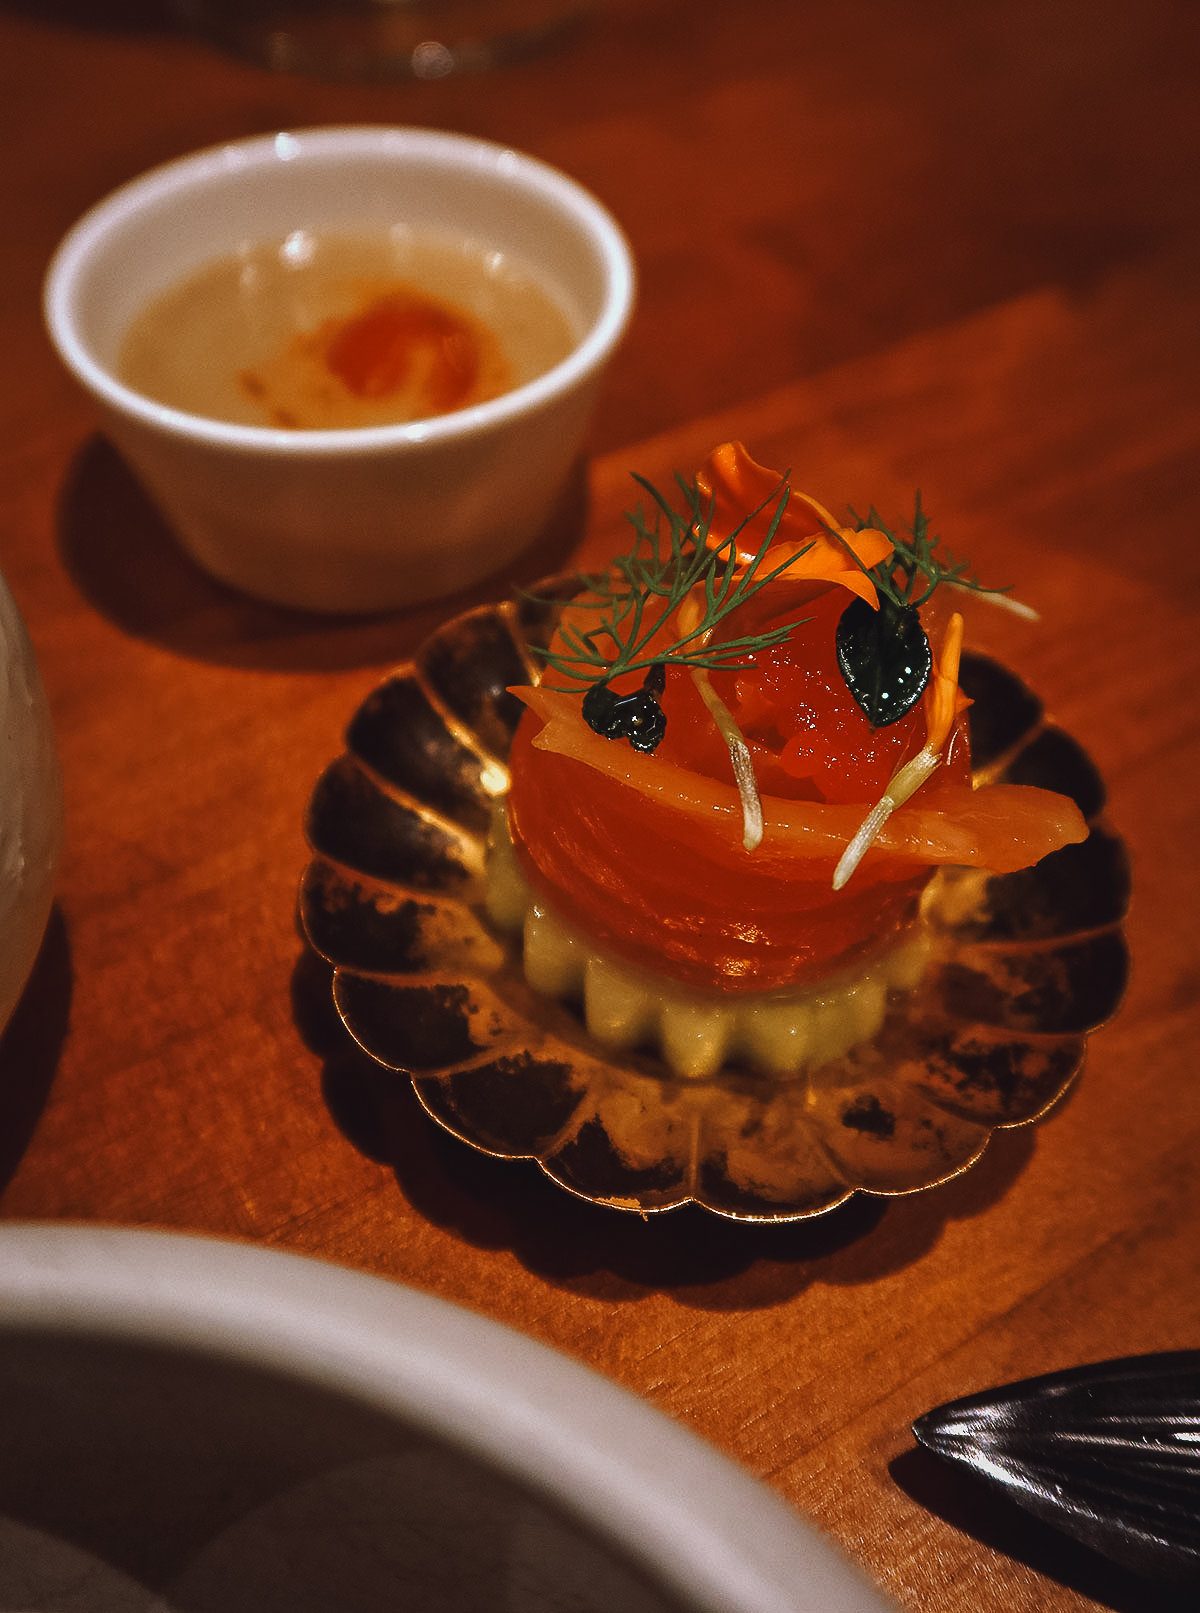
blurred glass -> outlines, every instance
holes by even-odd
[[[351,80],[430,79],[492,69],[566,43],[595,8],[595,0],[171,0],[176,16],[189,28],[223,48],[276,71]]]

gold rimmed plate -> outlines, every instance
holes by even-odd
[[[1072,796],[1089,822],[1089,837],[1014,875],[978,876],[933,910],[931,962],[919,987],[893,1000],[879,1033],[837,1061],[782,1079],[727,1066],[709,1079],[680,1079],[652,1054],[615,1055],[592,1040],[572,1009],[534,994],[523,981],[519,942],[493,929],[486,918],[485,877],[489,829],[522,706],[507,690],[538,677],[531,646],[547,644],[559,600],[575,591],[576,580],[556,579],[530,598],[476,608],[444,624],[366,699],[348,725],[345,752],[320,776],[309,802],[305,829],[313,854],[299,893],[301,918],[310,945],[333,966],[334,1004],[351,1035],[376,1060],[408,1081],[437,1124],[494,1157],[532,1158],[559,1185],[592,1202],[647,1213],[694,1202],[726,1218],[766,1221],[800,1219],[830,1210],[856,1192],[891,1195],[913,1192],[952,1178],[979,1158],[993,1130],[1034,1121],[1062,1095],[1082,1067],[1088,1034],[1112,1015],[1123,994],[1129,962],[1123,930],[1131,880],[1125,845],[1104,820],[1104,783],[1083,748],[1047,718],[1038,696],[994,660],[963,655],[975,776],[1040,786]]]

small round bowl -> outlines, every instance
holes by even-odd
[[[588,1369],[498,1324],[399,1285],[293,1254],[177,1234],[67,1226],[7,1225],[0,1240],[0,1606],[203,1613],[391,1613],[476,1613],[503,1608],[519,1613],[802,1613],[884,1613],[890,1603],[774,1495],[693,1434]]]
[[[601,375],[628,322],[635,288],[632,260],[621,230],[595,198],[559,171],[505,147],[449,133],[411,128],[345,127],[276,134],[213,148],[165,165],[119,189],[84,216],[63,240],[50,266],[45,287],[45,321],[64,363],[99,404],[105,426],[192,557],[221,580],[272,602],[311,610],[357,612],[399,608],[448,594],[498,570],[530,544],[547,522],[578,458]],[[168,407],[126,386],[116,375],[119,350],[130,325],[149,302],[207,264],[298,230],[361,233],[398,224],[463,238],[525,264],[551,293],[579,335],[571,353],[548,372],[487,402],[416,422],[357,429],[291,430],[234,424]]]

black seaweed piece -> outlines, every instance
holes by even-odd
[[[912,710],[927,686],[932,669],[932,652],[915,606],[897,606],[881,595],[877,611],[862,598],[856,598],[841,615],[836,631],[836,651],[843,679],[873,729],[891,725]]]
[[[913,1423],[918,1442],[938,1454],[967,1466],[1022,1507],[1113,1560],[1155,1581],[1200,1590],[1200,1350],[1118,1359],[1034,1378],[936,1407]]]
[[[666,717],[657,699],[665,687],[665,663],[657,662],[648,669],[641,688],[619,696],[604,679],[590,686],[582,701],[582,714],[589,727],[602,736],[611,739],[626,738],[634,750],[651,754],[665,735]]]

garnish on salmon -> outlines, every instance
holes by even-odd
[[[930,597],[942,580],[984,592],[963,563],[941,555],[919,505],[908,539],[896,539],[874,512],[851,528],[731,443],[717,450],[691,485],[682,516],[656,494],[656,527],[635,515],[636,543],[606,574],[581,580],[581,594],[564,608],[541,685],[515,690],[528,707],[514,743],[508,820],[514,846],[531,883],[569,920],[622,956],[690,984],[725,991],[760,991],[815,978],[870,954],[910,921],[921,891],[938,866],[952,864],[1010,873],[1087,834],[1083,818],[1069,799],[1030,787],[1002,785],[973,789],[958,668],[963,618],[951,615],[933,653]],[[847,615],[878,612],[881,632],[843,629]],[[925,670],[913,675],[913,645],[927,648]],[[636,729],[622,732],[623,709],[638,712]],[[873,669],[874,652],[896,663]]]

